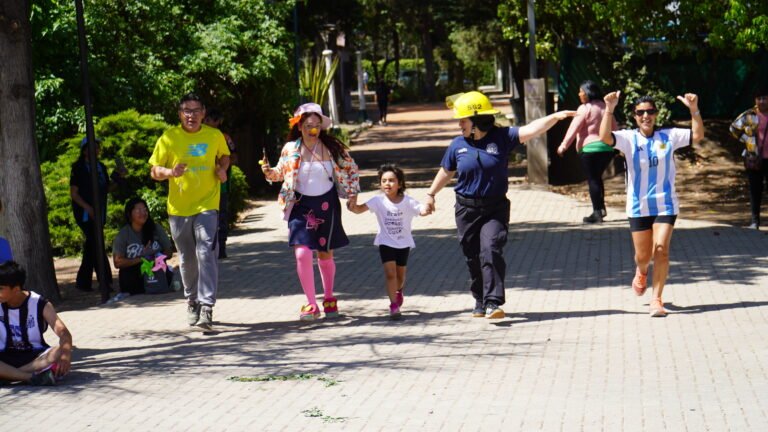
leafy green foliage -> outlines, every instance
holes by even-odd
[[[109,195],[107,209],[107,221],[103,232],[108,249],[119,230],[125,223],[123,212],[125,202],[134,196],[140,196],[147,202],[151,215],[155,222],[163,224],[168,230],[166,205],[168,182],[155,182],[150,178],[148,161],[157,140],[169,126],[157,115],[143,115],[134,110],[129,110],[102,118],[95,126],[96,136],[102,140],[99,160],[104,163],[110,173],[114,170],[118,159],[122,160],[127,170],[124,185]],[[55,161],[48,161],[42,164],[45,192],[49,211],[48,218],[53,248],[56,255],[74,255],[81,251],[82,235],[72,216],[69,182],[72,164],[79,158],[81,136],[66,139],[61,145],[63,151]],[[232,220],[245,208],[248,188],[243,174],[238,167],[233,167],[230,194],[230,213]]]
[[[650,78],[647,68],[632,53],[626,53],[621,60],[613,63],[613,70],[615,74],[613,78],[614,84],[611,88],[619,89],[622,93],[623,102],[621,111],[625,120],[630,127],[634,127],[633,117],[634,103],[641,96],[653,96],[656,107],[659,111],[656,122],[660,125],[667,124],[671,117],[670,105],[675,102],[675,97],[665,91]]]
[[[195,2],[171,0],[116,1],[112,0],[86,1],[85,20],[89,46],[89,59],[94,115],[99,117],[134,108],[144,112],[161,113],[167,122],[176,122],[176,102],[183,93],[195,91],[222,110],[234,129],[249,127],[253,119],[259,119],[259,132],[265,135],[282,134],[287,112],[294,103],[295,93],[293,82],[284,78],[292,75],[292,36],[286,26],[294,1],[268,2],[260,0],[224,0]],[[37,140],[43,160],[50,160],[60,153],[59,145],[65,138],[84,131],[81,110],[81,83],[75,14],[71,0],[32,0],[33,62],[36,78]]]
[[[339,64],[339,57],[335,56],[331,62],[330,70],[326,71],[325,61],[323,57],[318,57],[313,60],[309,58],[304,58],[304,65],[299,76],[301,95],[310,101],[323,106],[330,86]]]
[[[464,68],[465,76],[472,81],[474,87],[493,82],[494,68],[493,60],[496,55],[502,55],[499,51],[501,45],[499,36],[501,32],[500,27],[496,21],[492,21],[469,27],[455,26],[449,37],[453,51]]]

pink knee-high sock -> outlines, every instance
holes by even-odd
[[[296,268],[300,283],[310,305],[317,305],[314,280],[313,257],[313,252],[307,246],[297,246],[294,248],[296,261]]]
[[[333,258],[327,259],[318,259],[318,265],[320,272],[322,282],[324,291],[324,297],[329,298],[333,297],[333,293],[335,273],[336,269],[335,262]]]

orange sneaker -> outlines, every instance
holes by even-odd
[[[644,274],[640,272],[639,268],[636,268],[636,273],[633,279],[632,283],[632,287],[634,291],[637,296],[642,296],[646,292],[647,286],[647,273]]]
[[[653,298],[650,304],[650,317],[666,317],[667,313],[663,306],[663,302],[661,298]]]

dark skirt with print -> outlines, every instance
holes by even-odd
[[[288,220],[289,236],[289,246],[304,245],[313,250],[323,251],[334,250],[349,244],[349,240],[342,226],[341,213],[341,204],[334,186],[329,191],[320,196],[307,196],[296,192],[297,201],[293,207]]]

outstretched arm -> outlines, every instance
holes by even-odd
[[[526,125],[519,128],[518,133],[520,142],[523,143],[544,133],[559,121],[576,115],[576,111],[570,110],[564,110],[549,115],[531,122]]]

